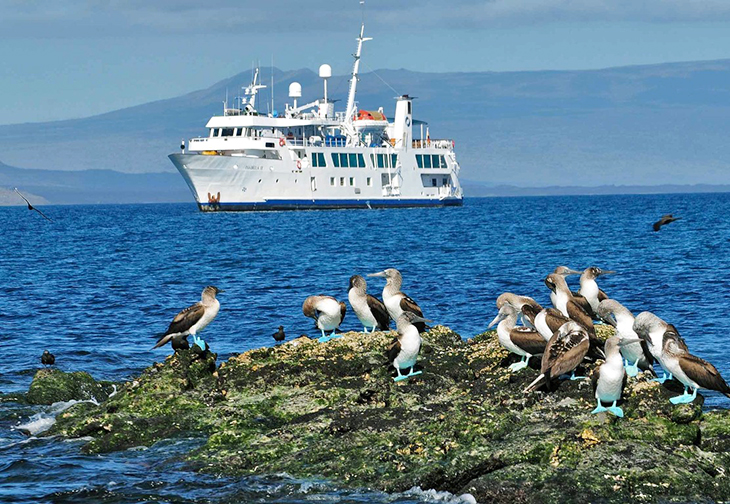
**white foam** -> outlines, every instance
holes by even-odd
[[[424,499],[428,502],[443,502],[453,504],[477,504],[476,499],[470,494],[464,494],[457,496],[449,492],[443,491],[437,491],[432,489],[428,490],[422,490],[420,487],[416,486],[403,493],[405,495],[417,497]]]
[[[27,422],[16,425],[13,429],[18,430],[33,436],[46,431],[52,427],[56,420],[56,416],[76,404],[83,402],[87,402],[97,406],[100,404],[94,399],[82,401],[73,400],[57,402],[52,404],[47,411],[42,411],[31,416]]]

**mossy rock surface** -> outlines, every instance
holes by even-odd
[[[327,478],[346,486],[401,491],[417,486],[474,495],[478,502],[704,502],[730,500],[730,457],[726,448],[730,437],[730,414],[726,411],[702,413],[700,399],[695,404],[674,406],[667,399],[676,393],[642,376],[630,380],[622,405],[627,417],[620,419],[607,414],[591,415],[595,403],[588,381],[564,381],[551,393],[523,394],[523,389],[537,376],[538,359],[518,373],[510,373],[506,366],[517,360],[499,345],[493,331],[466,341],[441,325],[426,333],[419,361],[423,374],[395,384],[384,353],[394,333],[349,333],[324,344],[303,337],[279,346],[248,351],[216,366],[215,354],[196,355],[189,351],[180,352],[145,370],[140,377],[121,386],[119,392],[98,407],[83,405],[64,411],[49,434],[94,438],[83,449],[95,453],[151,444],[166,437],[191,433],[207,437],[207,443],[187,456],[191,468],[227,475],[280,473]],[[599,337],[607,337],[611,328],[598,327]]]
[[[41,405],[48,405],[58,402],[76,400],[87,400],[104,401],[114,389],[110,382],[97,382],[92,376],[85,372],[72,372],[68,373],[54,368],[45,368],[37,371],[26,395],[27,403]]]

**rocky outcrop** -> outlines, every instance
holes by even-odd
[[[446,327],[436,327],[425,335],[420,360],[424,374],[395,384],[383,353],[393,333],[348,333],[323,345],[303,337],[277,347],[250,350],[216,366],[216,354],[182,351],[145,370],[137,379],[119,386],[119,392],[98,406],[84,402],[62,413],[49,433],[72,437],[92,436],[83,450],[98,453],[151,444],[163,438],[193,433],[206,437],[206,444],[188,455],[190,467],[204,471],[233,475],[287,472],[293,475],[325,477],[346,486],[398,491],[417,486],[473,495],[479,502],[612,502],[701,501],[730,499],[730,415],[728,411],[702,412],[700,397],[694,404],[673,406],[667,399],[675,393],[643,376],[630,380],[623,405],[623,420],[604,413],[593,415],[594,402],[588,381],[563,381],[555,392],[524,395],[523,389],[538,373],[534,368],[510,374],[506,366],[516,360],[500,347],[493,331],[465,341]]]

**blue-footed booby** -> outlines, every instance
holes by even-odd
[[[582,272],[570,268],[566,266],[558,266],[554,269],[553,274],[561,276],[565,278],[572,275],[581,275]],[[555,292],[551,292],[550,297],[552,305],[555,307],[557,306],[556,301],[557,296]]]
[[[525,306],[529,306],[535,311],[539,312],[543,307],[531,297],[518,295],[510,292],[507,292],[502,294],[497,298],[496,303],[498,310],[502,308],[506,304],[511,305],[516,311],[518,315],[522,320],[523,324],[530,327],[534,327],[530,318],[525,318],[522,308]],[[528,314],[533,311],[528,310]]]
[[[387,281],[382,293],[383,301],[392,320],[397,321],[399,316],[406,311],[412,312],[422,318],[424,313],[415,301],[400,290],[402,285],[402,275],[397,269],[391,268],[385,269],[387,270],[367,275],[370,277],[384,277]],[[418,328],[419,332],[425,332],[425,323],[417,321],[413,324]]]
[[[529,358],[543,353],[546,345],[546,341],[535,329],[526,327],[516,327],[518,312],[510,303],[505,303],[500,309],[498,314],[488,328],[498,322],[497,333],[500,344],[509,351],[523,357],[520,361],[509,366],[509,369],[514,372],[527,367]]]
[[[325,342],[331,339],[339,336],[335,334],[335,331],[343,321],[346,313],[346,306],[344,302],[337,301],[334,297],[324,295],[308,296],[304,302],[302,307],[304,315],[313,319],[316,326],[321,332],[320,342]],[[325,335],[325,331],[332,331],[329,337]]]
[[[617,301],[612,299],[605,299],[599,303],[596,313],[602,320],[615,328],[615,334],[623,343],[620,347],[620,352],[625,360],[625,368],[628,376],[635,377],[640,371],[649,371],[654,375],[653,366],[653,358],[646,347],[646,343],[642,343],[633,327],[635,319],[632,313]]]
[[[591,309],[586,299],[581,296],[575,296],[570,290],[563,276],[551,274],[545,278],[545,284],[552,292],[556,294],[557,304],[555,307],[565,316],[583,326],[586,330],[588,334],[590,343],[590,349],[587,356],[593,359],[603,358],[603,344],[597,339],[593,323],[593,319],[589,313]]]
[[[711,363],[689,353],[686,346],[672,325],[669,325],[663,336],[663,364],[670,373],[684,385],[684,394],[669,399],[673,404],[688,403],[695,399],[699,388],[714,390],[719,392],[730,398],[730,388],[718,371]],[[692,394],[688,394],[688,388],[692,388]]]
[[[671,214],[666,214],[661,217],[659,221],[655,222],[653,225],[653,229],[655,232],[660,230],[661,227],[665,225],[675,221],[681,219],[681,217],[676,217],[676,218]]]
[[[152,349],[161,347],[171,340],[178,340],[173,342],[173,347],[180,345],[179,349],[185,346],[179,340],[186,340],[187,335],[192,335],[194,339],[193,344],[199,346],[200,349],[206,350],[206,345],[204,341],[197,337],[197,333],[203,330],[207,325],[211,323],[218,313],[221,306],[215,295],[224,291],[214,286],[208,286],[203,289],[201,296],[201,301],[183,310],[176,315],[166,331],[160,335],[157,343]]]
[[[554,308],[544,308],[536,313],[534,307],[525,304],[522,308],[523,317],[531,320],[534,327],[547,342],[562,325],[570,320],[566,317],[558,310]]]
[[[385,330],[389,330],[390,318],[387,309],[383,303],[373,296],[367,293],[367,284],[364,278],[359,275],[355,275],[350,278],[349,284],[348,299],[350,304],[357,317],[363,325],[363,331],[367,334],[369,326],[373,333],[376,329]]]
[[[396,324],[398,335],[394,340],[387,352],[388,358],[396,370],[397,374],[393,381],[401,381],[413,376],[421,374],[421,371],[415,371],[414,368],[421,347],[422,341],[419,331],[415,325],[417,323],[432,322],[412,312],[404,311],[396,320]],[[409,373],[406,375],[401,374],[401,369],[409,369]]]
[[[272,335],[274,339],[277,343],[279,343],[285,340],[285,334],[284,327],[280,324],[277,331]]]
[[[664,362],[664,353],[663,349],[664,343],[664,333],[672,326],[652,313],[645,311],[636,316],[633,327],[634,330],[641,340],[646,343],[646,347],[652,357],[660,364],[663,369],[663,376],[659,378],[653,380],[662,383],[673,378],[672,373],[668,369]],[[682,338],[678,338],[678,343],[686,351],[688,351],[687,347]]]
[[[592,375],[591,380],[594,396],[597,401],[597,406],[591,413],[595,414],[604,411],[608,411],[618,417],[624,417],[623,410],[617,406],[617,401],[621,399],[622,394],[626,381],[626,373],[624,369],[623,360],[620,351],[621,339],[617,336],[612,336],[606,340],[604,351],[606,358],[605,362],[595,369]],[[604,407],[602,403],[611,403],[610,407]]]
[[[575,379],[574,371],[583,360],[590,347],[589,337],[585,327],[572,320],[560,327],[548,343],[542,356],[541,373],[525,390],[525,394],[535,390],[544,384],[550,390],[553,380],[564,374],[571,373],[571,379]]]
[[[580,284],[579,295],[586,299],[590,308],[589,314],[595,320],[597,320],[597,310],[600,302],[608,298],[604,291],[599,288],[596,280],[599,276],[616,273],[615,271],[607,270],[603,270],[598,267],[592,266],[584,270],[580,277]]]
[[[45,366],[52,366],[55,362],[55,356],[47,350],[44,350],[44,351],[41,357],[41,363]]]

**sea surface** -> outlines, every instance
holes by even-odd
[[[193,204],[43,207],[53,223],[22,207],[0,207],[0,393],[26,392],[45,348],[56,355],[58,368],[66,371],[85,370],[98,379],[125,381],[168,354],[169,349],[150,350],[156,338],[179,310],[199,300],[201,289],[210,284],[223,289],[219,317],[201,334],[223,361],[231,354],[275,343],[271,335],[283,324],[288,338],[313,333],[311,321],[303,316],[300,305],[309,294],[327,294],[346,300],[349,276],[396,267],[404,274],[403,290],[420,303],[426,316],[468,338],[482,332],[496,314],[495,297],[506,291],[529,295],[548,306],[550,297],[542,279],[559,264],[579,269],[595,265],[618,273],[598,279],[602,288],[636,314],[647,309],[677,326],[692,352],[712,362],[730,380],[727,312],[730,302],[730,194],[669,195],[466,199],[462,208],[274,212],[202,214]],[[68,405],[30,407],[0,398],[0,502],[231,502],[302,503],[308,502],[385,503],[461,502],[457,496],[417,490],[395,495],[366,490],[343,490],[325,481],[299,480],[286,474],[233,479],[188,473],[174,457],[204,440],[174,439],[143,448],[98,457],[80,453],[82,442],[28,436],[50,426],[54,415]],[[654,233],[650,224],[667,212],[683,218]],[[729,408],[730,400],[716,393],[707,393],[706,408]],[[379,295],[385,282],[381,278],[368,279],[369,292]],[[361,329],[355,315],[349,312],[342,329]],[[577,288],[577,276],[569,280]]]

